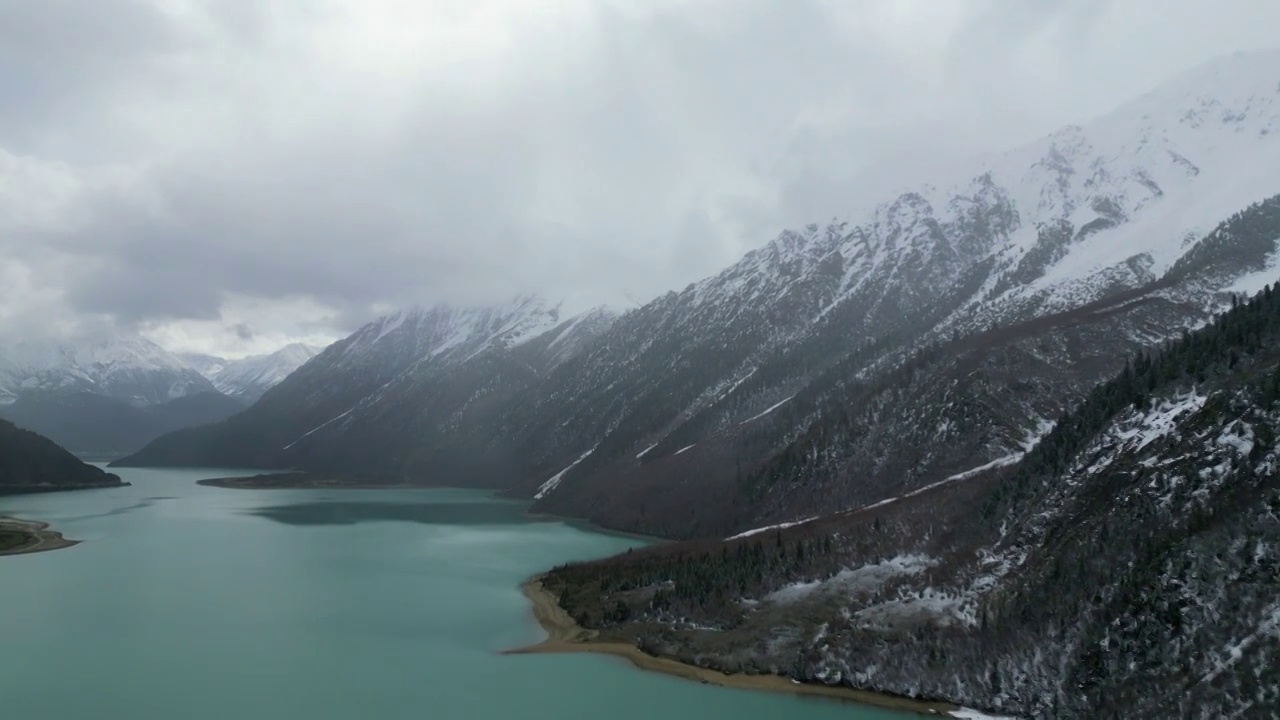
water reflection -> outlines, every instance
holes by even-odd
[[[480,502],[453,502],[405,503],[336,501],[338,502],[312,502],[271,506],[252,509],[247,513],[291,525],[349,525],[363,522],[396,521],[438,525],[500,525],[523,524],[533,522],[527,515],[525,503],[488,501]]]

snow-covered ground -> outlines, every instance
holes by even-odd
[[[764,417],[770,414],[790,401],[793,397],[789,397],[780,401],[754,416],[746,420],[741,424],[747,424]]]
[[[318,431],[343,418],[351,414],[356,408],[353,407],[316,427],[308,431],[292,442],[282,448],[283,450],[287,450],[293,447],[306,438],[312,435]]]
[[[804,524],[818,518],[815,516],[795,521],[778,524],[752,529],[725,539],[728,541],[749,537],[766,532],[774,530],[780,530]]]
[[[586,459],[597,449],[594,447],[582,454],[579,458],[559,472],[554,475],[541,485],[534,497],[535,500],[542,499],[557,488],[565,475],[571,470]]]
[[[847,598],[852,598],[877,591],[892,578],[907,575],[918,575],[936,563],[935,559],[919,554],[904,554],[876,563],[852,569],[843,570],[831,577],[823,580],[795,583],[783,587],[765,596],[765,600],[778,603],[791,603],[819,592],[831,592]]]
[[[990,714],[976,710],[965,708],[949,712],[951,717],[961,720],[1019,720],[1011,716],[1007,716]]]

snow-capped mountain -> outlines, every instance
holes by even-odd
[[[1280,159],[1280,75],[1280,51],[1224,57],[1165,85],[1084,126],[1070,126],[1024,148],[978,160],[976,167],[944,173],[952,179],[924,185],[876,207],[836,247],[847,262],[840,297],[887,273],[915,272],[917,279],[931,282],[970,273],[980,285],[956,311],[956,322],[988,322],[1001,314],[1023,316],[1074,307],[1123,286],[1138,286],[1162,276],[1196,243],[1228,216],[1280,192],[1280,185],[1271,169]]]
[[[222,357],[207,354],[186,352],[175,354],[190,367],[211,381],[230,361]]]
[[[787,269],[795,275],[786,292],[807,286],[826,288],[830,297],[809,317],[797,318],[796,326],[815,322],[847,305],[857,311],[853,329],[876,334],[900,326],[901,316],[946,310],[938,326],[963,330],[1076,307],[1124,287],[1139,287],[1160,277],[1222,221],[1252,204],[1280,194],[1280,181],[1272,170],[1280,159],[1280,51],[1225,57],[1167,84],[1084,126],[1069,126],[1025,147],[936,171],[929,180],[829,225],[786,234],[733,269],[697,285],[699,303],[720,304],[734,296],[749,302],[769,299],[769,284]]]
[[[58,344],[24,342],[5,346],[0,352],[0,403],[11,403],[27,392],[65,394],[85,392],[121,400],[138,407],[159,404],[190,395],[217,392],[212,384],[180,358],[141,336],[123,335],[111,339]]]
[[[239,400],[247,406],[257,401],[266,391],[278,384],[299,367],[321,352],[323,348],[294,342],[273,353],[245,357],[237,360],[228,360],[214,356],[189,354],[182,358],[213,383],[219,392]]]
[[[344,453],[344,462],[355,464],[378,454],[389,441],[397,443],[416,432],[417,422],[448,422],[455,414],[484,407],[483,396],[527,388],[538,376],[569,361],[612,325],[613,313],[598,309],[562,320],[559,306],[531,296],[522,296],[507,304],[465,309],[446,305],[410,309],[377,319],[324,350],[268,392],[248,411],[207,432],[207,438],[188,433],[159,441],[135,459],[139,462],[167,462],[194,453],[228,462],[270,467],[329,454],[334,436],[343,438],[333,449]],[[372,434],[355,453],[347,442],[367,430]],[[393,472],[395,464],[368,469],[372,472]]]
[[[1280,53],[1224,57],[1090,123],[1062,130],[1025,147],[940,170],[915,187],[831,222],[785,233],[722,272],[594,326],[570,356],[551,360],[559,315],[532,301],[484,311],[414,310],[382,319],[334,345],[263,398],[250,417],[156,444],[133,461],[335,469],[342,464],[436,482],[512,486],[549,510],[585,516],[618,527],[670,535],[718,534],[905,492],[1019,451],[1029,434],[1077,403],[1133,353],[1202,323],[1229,299],[1224,291],[1258,286],[1274,270],[1280,229],[1280,176],[1273,171],[1280,147]]]

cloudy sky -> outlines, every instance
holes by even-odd
[[[884,168],[911,168],[934,158],[1008,147],[1099,114],[1193,65],[1227,52],[1274,46],[1280,6],[1272,0],[857,0],[0,0],[0,338],[139,330],[173,348],[239,355],[272,349],[290,339],[327,340],[390,308],[411,303],[483,303],[534,290],[576,305],[647,298],[712,273],[789,226],[836,216],[863,194],[881,191]]]

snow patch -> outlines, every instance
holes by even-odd
[[[294,446],[302,440],[336,421],[341,419],[351,414],[357,407],[353,407],[345,412],[320,425],[305,433],[296,440],[282,448],[282,450],[287,450]]]
[[[543,483],[534,497],[535,500],[540,500],[556,489],[565,475],[588,457],[595,451],[596,446],[581,455],[578,459]]]
[[[808,518],[754,529],[726,538],[726,541],[736,540],[756,535],[773,530],[780,530],[801,525],[817,519],[818,515]]]
[[[407,317],[406,313],[402,312],[395,315],[384,322],[379,330],[378,335],[372,340],[370,344],[375,344],[401,327],[404,323]]]
[[[962,708],[958,710],[950,711],[949,715],[960,720],[1019,720],[1012,716],[995,715],[972,709],[966,708]]]
[[[849,512],[858,512],[877,508],[891,504],[907,498],[914,497],[951,483],[971,479],[991,470],[1008,466],[1018,463],[1027,453],[1023,451],[999,458],[987,463],[901,495],[884,499],[874,503],[856,508]]]
[[[1209,683],[1236,664],[1243,658],[1244,652],[1261,639],[1268,637],[1280,638],[1280,605],[1274,605],[1264,611],[1264,615],[1255,632],[1227,646],[1224,650],[1224,655],[1219,658],[1215,664],[1215,668],[1201,679],[1201,683]]]
[[[768,415],[776,410],[794,398],[794,395],[779,402],[760,413],[740,423],[745,425]]]
[[[722,400],[730,395],[740,386],[752,377],[754,376],[757,370],[756,368],[752,368],[746,375],[732,383],[729,388],[721,393],[717,399],[717,400]]]
[[[922,590],[907,592],[895,599],[866,607],[852,616],[866,627],[890,628],[905,623],[921,623],[972,627],[976,625],[974,598],[968,592],[957,592],[931,587]]]
[[[770,593],[763,598],[774,603],[790,603],[803,599],[816,592],[832,592],[847,597],[874,593],[895,577],[919,575],[937,563],[933,558],[920,554],[903,554],[880,562],[852,569],[845,569],[828,578],[816,581],[792,583]]]
[[[1104,446],[1111,446],[1115,450],[1106,453],[1105,457],[1082,471],[1088,475],[1095,475],[1108,468],[1114,459],[1126,453],[1137,453],[1153,443],[1177,431],[1185,416],[1201,411],[1209,397],[1192,392],[1162,400],[1153,400],[1146,411],[1132,412],[1108,431],[1101,441]]]

